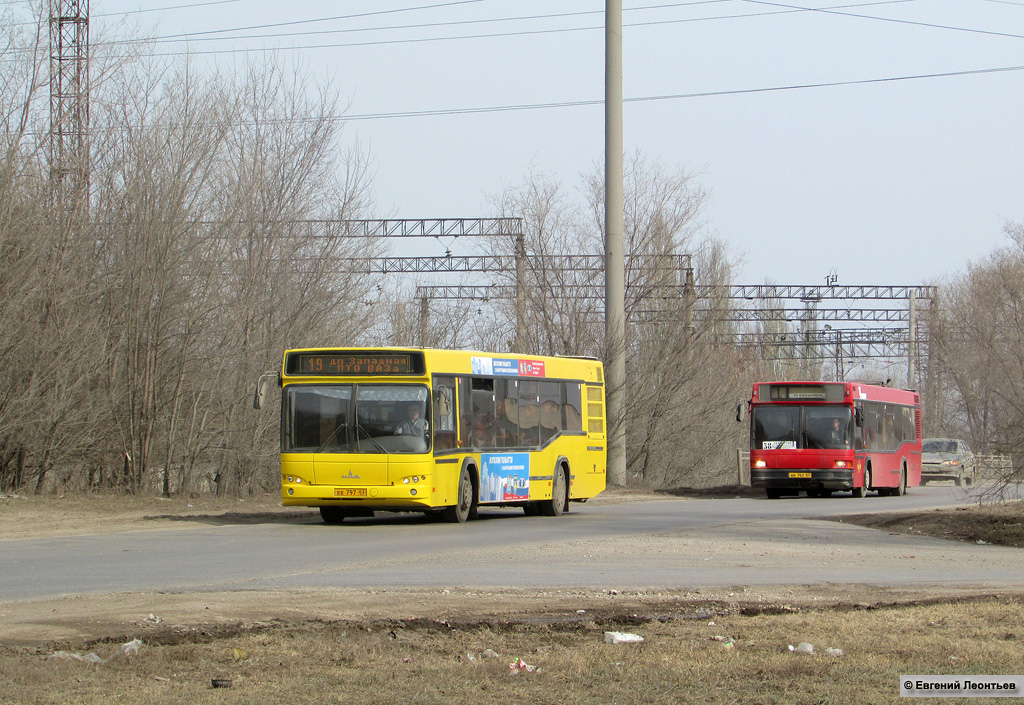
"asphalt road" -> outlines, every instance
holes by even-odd
[[[1013,587],[1024,585],[1024,550],[888,533],[815,517],[875,511],[925,509],[964,502],[949,486],[927,486],[901,498],[763,499],[742,498],[573,504],[570,513],[558,518],[525,517],[520,510],[482,510],[480,520],[456,526],[413,515],[384,514],[331,527],[320,523],[318,515],[281,522],[226,524],[198,521],[183,528],[53,538],[0,540],[0,601],[146,590],[176,592],[302,588],[408,588],[412,587],[509,588],[694,589],[734,585],[857,584],[886,586]]]

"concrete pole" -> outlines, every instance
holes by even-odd
[[[606,123],[605,158],[605,249],[606,381],[608,441],[608,457],[607,480],[609,484],[624,486],[627,478],[626,459],[626,429],[624,421],[626,382],[626,343],[624,309],[625,287],[624,254],[624,187],[622,109],[622,0],[606,0],[606,82],[605,117]]]
[[[419,343],[420,347],[427,347],[427,341],[429,325],[429,300],[425,295],[420,302],[420,324]]]
[[[392,345],[397,346],[412,345],[406,336],[405,327],[405,303],[398,302],[396,309],[396,316],[392,340]]]

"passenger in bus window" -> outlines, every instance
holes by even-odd
[[[846,446],[845,430],[842,427],[841,419],[837,418],[833,418],[830,434],[830,439],[832,447],[839,448]]]
[[[552,400],[545,400],[541,403],[540,414],[541,436],[541,442],[545,443],[560,432],[561,412],[560,404]]]
[[[475,419],[474,422],[473,435],[471,440],[473,448],[491,448],[495,446],[495,434],[493,420],[489,415],[484,417]]]
[[[495,432],[500,447],[513,448],[519,446],[518,409],[517,399],[513,398],[506,398],[502,404],[496,406]]]
[[[408,407],[408,420],[401,425],[400,432],[403,435],[425,436],[425,425],[424,421],[421,417],[420,405],[417,403],[411,403]]]

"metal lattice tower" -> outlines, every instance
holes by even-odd
[[[89,176],[88,162],[89,90],[88,70],[89,48],[89,0],[50,0],[49,30],[50,48],[50,174],[57,203],[66,215],[85,205]]]

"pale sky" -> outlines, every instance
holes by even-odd
[[[710,195],[705,224],[742,262],[736,283],[820,284],[834,271],[840,284],[924,284],[957,273],[1005,243],[1004,224],[1024,220],[1024,0],[905,0],[900,2],[705,0],[624,0],[624,146],[665,167],[693,171]],[[192,32],[194,51],[237,50],[202,57],[226,68],[263,55],[238,49],[278,48],[278,56],[300,61],[317,77],[331,77],[350,104],[346,142],[359,141],[372,157],[379,217],[422,218],[491,217],[493,196],[523,180],[531,169],[553,176],[571,191],[604,159],[604,3],[599,0],[302,0],[286,3],[275,0],[91,0],[93,38],[127,11],[166,9],[127,16],[165,36]],[[442,255],[445,244],[427,241],[415,254]],[[563,104],[569,106],[481,112],[472,109]],[[251,38],[211,42],[204,39],[234,34]],[[470,254],[466,245],[455,243],[454,254]],[[423,110],[443,114],[399,118]]]

